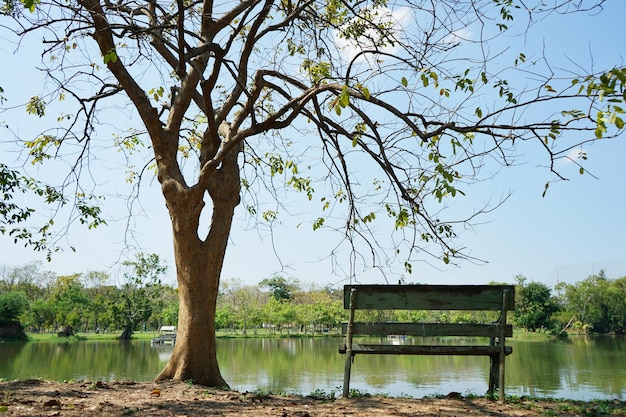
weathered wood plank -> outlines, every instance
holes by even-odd
[[[455,336],[500,337],[500,325],[496,323],[485,324],[455,323],[373,323],[353,322],[353,335],[360,335],[385,336],[391,335],[430,336]],[[512,325],[507,325],[505,331],[505,337],[512,337]],[[347,333],[348,323],[343,323],[342,327],[343,335]]]
[[[458,355],[481,356],[497,356],[500,352],[500,346],[468,346],[458,345],[454,346],[442,345],[386,345],[364,344],[352,344],[352,354],[398,354],[421,355]],[[512,353],[512,346],[505,346],[505,354],[508,355]],[[339,353],[346,354],[346,346],[343,345],[339,349]]]
[[[507,310],[514,310],[514,285],[462,285],[458,286],[444,285],[345,285],[344,290],[344,308],[349,309],[350,292],[352,288],[356,289],[355,304],[354,308],[368,310],[488,310],[495,311],[502,310],[502,295],[504,290],[509,291]]]

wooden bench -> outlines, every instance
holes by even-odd
[[[504,401],[505,356],[512,353],[512,348],[505,345],[505,339],[512,336],[512,326],[507,323],[507,311],[514,310],[514,285],[345,285],[344,290],[344,308],[349,310],[349,322],[343,324],[343,332],[346,336],[344,345],[340,346],[339,352],[346,355],[344,374],[343,397],[349,397],[351,367],[355,354],[399,354],[422,355],[481,355],[490,357],[489,392],[492,396],[499,387],[499,400]],[[495,322],[483,324],[467,323],[410,323],[382,322],[374,323],[354,322],[355,310],[442,310],[497,311],[501,314]],[[386,336],[395,335],[425,337],[454,336],[489,338],[485,345],[370,344],[352,343],[355,335],[370,336]]]

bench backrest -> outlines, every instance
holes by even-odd
[[[506,310],[514,310],[514,285],[344,285],[344,308],[349,310],[351,289],[356,289],[354,309],[375,310],[485,310],[498,311],[503,309],[503,295],[506,290],[509,294],[506,305]]]
[[[514,310],[514,286],[509,285],[363,285],[345,285],[344,290],[344,308],[349,309],[352,302],[351,316],[352,318],[355,310],[456,310],[479,311],[499,311],[506,315],[507,310]],[[487,337],[512,336],[512,326],[506,323],[506,317],[502,317],[498,322],[486,324],[458,323],[362,323],[351,321],[353,327],[351,334],[382,336],[396,334],[418,336],[482,336]],[[343,334],[348,332],[348,323],[343,324]],[[504,329],[500,328],[504,323]]]

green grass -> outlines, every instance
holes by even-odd
[[[219,330],[215,333],[217,338],[307,338],[316,337],[314,338],[323,337],[341,337],[342,335],[336,332],[324,333],[316,332],[313,336],[312,332],[304,333],[283,330],[282,333],[274,331],[270,334],[269,329],[257,329],[256,331],[252,330],[248,330],[246,334],[243,334],[240,329],[236,332],[225,330]]]
[[[316,332],[314,335],[310,332],[306,334],[292,331],[283,330],[282,333],[274,331],[270,334],[269,329],[259,329],[255,330],[248,330],[245,335],[239,330],[235,332],[227,330],[219,330],[215,333],[217,338],[289,338],[332,337],[336,338],[343,337],[340,333],[333,332],[327,333]],[[60,338],[54,333],[37,334],[35,333],[28,333],[28,341],[59,341],[104,340],[115,340],[121,335],[121,329],[119,332],[109,333],[84,333],[78,332],[76,336],[65,338]],[[556,339],[548,333],[530,332],[515,328],[513,334],[514,336],[508,340],[528,342],[543,342]],[[132,336],[132,340],[149,340],[157,336],[157,332],[135,332]]]
[[[43,334],[33,333],[28,333],[28,340],[31,341],[62,342],[86,341],[84,340],[94,341],[117,340],[121,334],[121,330],[119,333],[82,333],[78,332],[75,336],[65,338],[63,337],[59,337],[54,333],[47,333]],[[133,333],[132,340],[149,340],[157,336],[156,332],[139,332]]]
[[[521,341],[528,342],[544,342],[558,339],[554,336],[550,335],[549,333],[535,332],[526,331],[522,329],[516,327],[513,331],[513,338],[507,338],[507,340]]]
[[[74,336],[66,338],[58,337],[56,333],[47,333],[43,334],[33,333],[28,333],[28,341],[54,342],[95,341],[117,340],[122,331],[110,333],[85,333],[79,332]],[[281,333],[274,331],[271,335],[268,329],[259,329],[256,331],[249,330],[245,335],[240,331],[236,332],[221,330],[216,332],[216,338],[309,338],[314,336],[310,332],[306,334],[293,332],[284,331]],[[156,332],[135,332],[132,336],[132,340],[150,340],[159,334]],[[315,333],[314,337],[340,337],[343,335],[336,333]]]

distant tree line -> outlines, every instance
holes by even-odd
[[[69,326],[79,332],[119,332],[121,338],[130,338],[132,332],[141,330],[154,331],[163,325],[176,325],[178,318],[178,298],[177,289],[161,282],[168,269],[156,254],[139,254],[134,261],[124,262],[119,272],[114,276],[108,272],[97,271],[61,276],[42,271],[39,263],[0,268],[0,323],[19,323],[29,332],[56,332],[60,327]],[[225,331],[246,335],[258,333],[262,328],[265,333],[301,333],[305,334],[338,333],[342,322],[347,321],[347,313],[343,306],[343,294],[341,289],[304,284],[297,280],[277,276],[261,280],[257,285],[245,285],[238,279],[225,280],[221,286],[217,304],[216,327]],[[557,285],[555,292],[543,283],[529,281],[522,275],[516,276],[516,310],[511,313],[511,320],[516,326],[535,332],[547,332],[564,335],[568,330],[579,333],[626,334],[626,277],[611,280],[602,271],[597,275],[593,275],[578,283]],[[491,312],[439,311],[358,311],[357,321],[389,321],[488,322],[497,319]]]
[[[516,325],[531,331],[548,331],[555,334],[563,334],[567,331],[573,331],[579,334],[589,333],[606,334],[626,334],[626,277],[615,279],[608,279],[603,271],[596,275],[591,275],[584,280],[573,284],[560,283],[556,286],[554,295],[549,287],[542,283],[536,282],[528,282],[524,276],[520,275],[516,276],[516,310],[514,314],[514,320]]]
[[[117,276],[101,271],[92,271],[59,276],[49,272],[42,272],[39,262],[11,268],[7,267],[0,269],[0,298],[17,299],[24,300],[19,305],[19,309],[13,308],[10,314],[2,314],[0,301],[0,323],[18,320],[25,329],[31,332],[54,332],[63,327],[69,327],[80,332],[121,332],[121,338],[130,338],[133,331],[158,328],[162,323],[168,324],[177,321],[178,297],[176,289],[161,282],[167,268],[157,255],[138,254],[135,260],[122,263]]]

